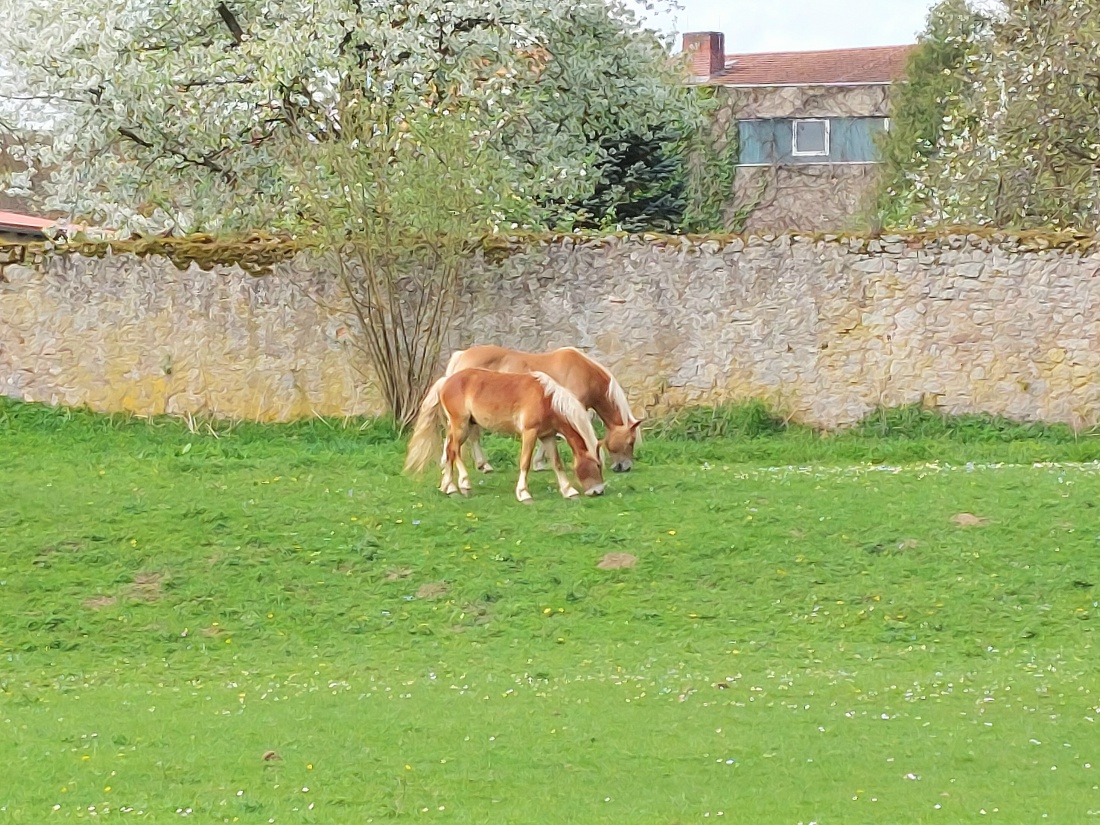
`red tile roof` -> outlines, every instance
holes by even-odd
[[[891,83],[903,77],[907,57],[913,46],[896,46],[841,49],[835,50],[726,55],[724,72],[709,76],[707,84],[765,86],[792,85],[875,84]]]
[[[43,218],[12,212],[0,211],[0,230],[13,231],[31,233],[36,233],[55,224],[56,220]]]

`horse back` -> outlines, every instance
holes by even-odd
[[[588,408],[595,407],[608,390],[609,378],[605,371],[574,347],[564,347],[545,353],[533,353],[491,345],[478,345],[461,352],[449,365],[452,372],[465,369],[479,369],[507,373],[527,373],[537,371],[545,373],[568,390]]]
[[[442,402],[450,418],[476,423],[489,431],[518,433],[522,422],[541,422],[547,418],[549,405],[543,386],[538,379],[527,373],[509,373],[476,368],[466,368],[452,374],[446,381],[441,392]]]
[[[599,401],[607,394],[610,377],[601,367],[578,350],[571,347],[564,347],[542,355],[544,365],[536,368],[546,373],[572,393],[588,409],[599,407]]]
[[[467,349],[457,354],[450,362],[449,369],[452,373],[467,369],[478,369],[514,373],[531,371],[523,366],[532,354],[508,349],[493,345],[479,345]]]

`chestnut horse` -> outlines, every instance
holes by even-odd
[[[408,447],[405,471],[420,472],[439,453],[440,429],[445,423],[447,433],[443,448],[441,491],[447,494],[458,492],[468,496],[471,487],[469,475],[461,458],[461,447],[473,431],[481,427],[494,431],[516,434],[521,437],[520,469],[515,495],[521,503],[532,500],[526,483],[536,442],[540,442],[550,456],[561,494],[568,499],[579,495],[565,475],[556,444],[556,434],[563,435],[573,452],[575,473],[586,495],[601,495],[604,488],[598,441],[586,410],[576,398],[543,372],[512,374],[469,368],[441,378],[433,385],[422,403]],[[451,478],[457,468],[457,487]]]
[[[529,353],[485,344],[456,352],[451,356],[445,374],[450,375],[462,369],[477,368],[509,373],[543,372],[572,393],[584,407],[595,412],[604,423],[607,432],[601,443],[610,457],[612,469],[616,472],[629,471],[633,466],[635,446],[641,442],[640,421],[632,415],[624,390],[608,370],[573,347],[560,348],[546,353]],[[486,472],[492,471],[481,447],[476,427],[469,437],[476,467]],[[543,445],[540,441],[536,464],[543,451]]]

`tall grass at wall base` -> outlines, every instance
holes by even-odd
[[[1015,421],[987,414],[947,415],[915,405],[875,409],[854,426],[828,432],[791,421],[759,400],[735,404],[687,407],[644,421],[644,439],[637,456],[641,464],[726,462],[777,465],[841,462],[853,463],[988,462],[1100,461],[1100,429],[1075,430],[1065,424]],[[0,398],[0,436],[17,433],[96,445],[102,449],[117,449],[121,440],[137,449],[174,450],[182,456],[206,454],[234,458],[246,445],[270,452],[304,449],[311,453],[354,454],[369,445],[383,448],[373,460],[393,460],[404,451],[404,440],[392,418],[308,418],[286,424],[234,421],[208,416],[140,416],[124,413],[105,415],[83,408],[64,408]],[[483,439],[493,464],[503,469],[516,467],[517,449],[514,439],[491,435]]]
[[[1100,430],[1095,427],[1078,432],[1064,423],[1022,422],[999,416],[984,414],[947,415],[926,409],[918,404],[895,407],[877,408],[849,431],[854,436],[876,438],[943,438],[972,443],[1035,440],[1066,444],[1075,443],[1084,438],[1096,438]]]
[[[1077,430],[1062,423],[1022,422],[990,414],[949,415],[915,405],[877,408],[856,424],[829,432],[794,422],[759,401],[710,407],[688,407],[646,422],[646,443],[641,447],[646,459],[658,462],[691,460],[700,456],[713,455],[740,462],[779,464],[830,462],[908,463],[925,461],[1026,463],[1050,461],[1100,461],[1100,428]]]
[[[159,431],[163,434],[178,433],[181,437],[199,435],[216,438],[233,437],[247,441],[281,436],[289,438],[321,440],[351,437],[369,444],[397,441],[402,433],[391,416],[374,417],[350,416],[339,418],[317,416],[289,422],[263,422],[229,419],[210,414],[142,416],[130,412],[100,413],[86,406],[76,407],[55,406],[34,402],[24,402],[0,396],[0,430],[49,433],[64,430],[83,429],[90,433]]]
[[[783,433],[788,429],[789,424],[760,401],[750,401],[737,404],[686,407],[657,418],[647,424],[646,429],[655,437],[683,441],[704,441],[720,438],[756,438]]]

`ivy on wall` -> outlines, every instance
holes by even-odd
[[[734,196],[734,185],[740,152],[739,138],[735,121],[731,117],[723,124],[718,114],[723,106],[728,104],[717,87],[699,86],[695,91],[711,113],[708,125],[693,135],[685,154],[685,207],[682,227],[685,232],[693,233],[719,231],[740,232],[754,207],[729,209]]]

